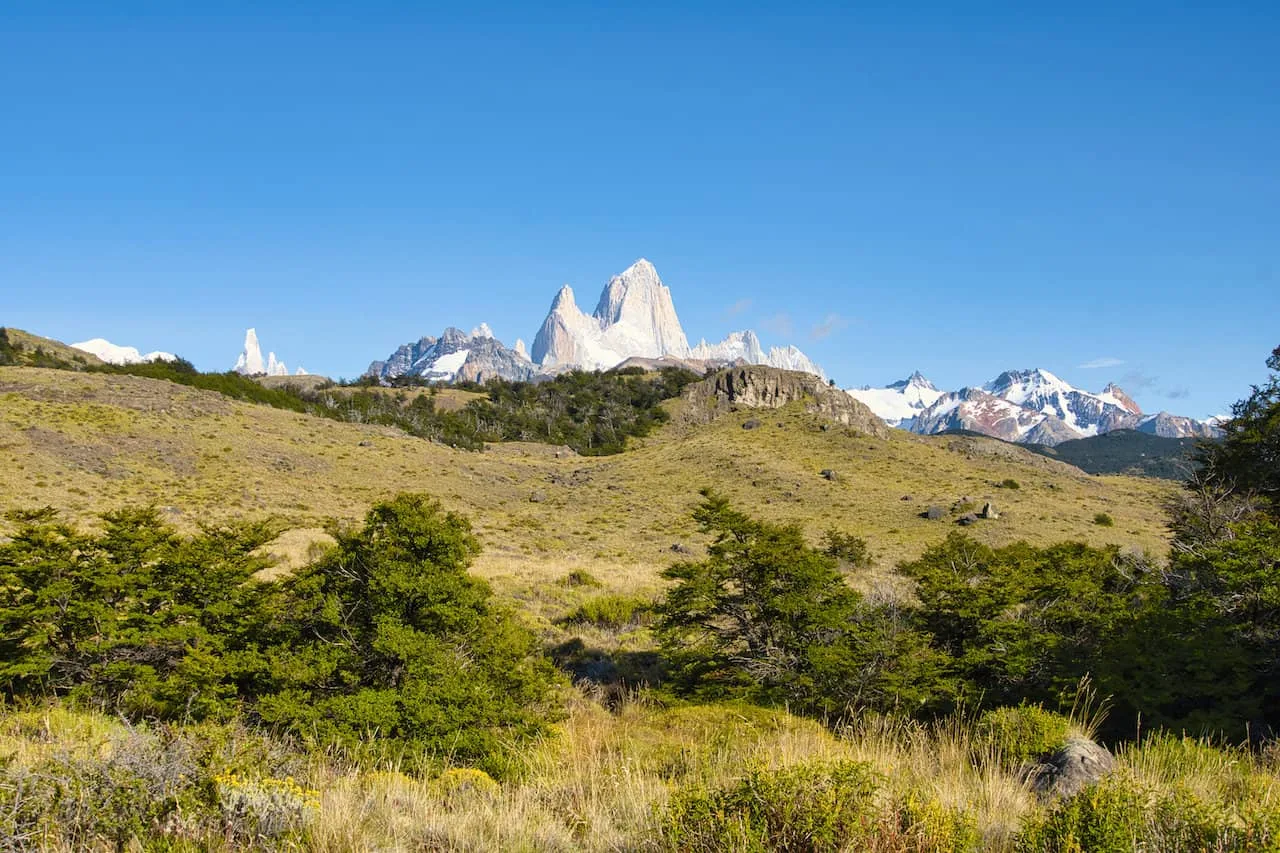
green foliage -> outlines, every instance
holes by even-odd
[[[467,521],[423,495],[403,495],[371,508],[363,528],[354,532],[334,531],[338,545],[318,561],[285,580],[271,596],[263,596],[255,639],[263,653],[246,657],[239,679],[243,691],[258,698],[251,712],[266,724],[282,726],[316,742],[342,744],[355,754],[398,758],[410,767],[448,759],[462,763],[477,762],[500,772],[506,746],[540,733],[553,715],[547,701],[555,679],[549,663],[540,654],[532,634],[491,601],[489,586],[466,571],[478,548]]]
[[[1006,489],[1016,490],[1020,488],[1020,484],[1016,479],[1006,478],[999,483],[998,487]]]
[[[205,530],[195,538],[180,538],[150,509],[106,513],[101,534],[81,533],[60,522],[50,509],[15,514],[12,538],[0,545],[0,687],[12,699],[61,695],[134,718],[193,719],[224,717],[243,707],[254,720],[286,729],[321,744],[339,744],[359,756],[404,757],[408,765],[441,759],[486,762],[500,771],[506,748],[542,731],[553,715],[546,704],[556,677],[528,631],[492,602],[488,586],[465,571],[478,548],[467,521],[422,495],[404,495],[373,507],[360,531],[335,531],[339,545],[285,581],[268,583],[249,580],[266,563],[252,553],[273,536],[267,524]]]
[[[1252,387],[1251,395],[1232,406],[1232,419],[1223,426],[1225,435],[1220,443],[1204,445],[1199,459],[1210,481],[1228,490],[1255,494],[1267,501],[1273,514],[1280,516],[1280,347],[1276,347],[1267,360],[1267,367],[1272,371],[1264,384]]]
[[[1114,526],[1114,519],[1107,512],[1097,512],[1093,519],[1093,523],[1098,526],[1105,527],[1110,527]]]
[[[1067,718],[1034,705],[1022,705],[995,709],[983,713],[975,723],[973,734],[974,748],[980,755],[993,754],[1007,766],[1014,767],[1037,761],[1062,746],[1067,739],[1070,723]]]
[[[1032,818],[1018,836],[1016,848],[1027,853],[1076,853],[1080,850],[1101,853],[1128,853],[1133,850],[1186,851],[1272,851],[1280,844],[1280,808],[1263,800],[1247,804],[1243,809],[1203,799],[1185,788],[1149,789],[1119,774],[1054,805],[1041,819]]]
[[[247,579],[266,564],[252,553],[273,536],[266,523],[207,529],[189,540],[176,536],[153,509],[127,509],[102,514],[103,531],[96,535],[73,530],[48,509],[10,515],[17,526],[8,542],[0,543],[0,688],[10,697],[70,696],[92,704],[102,704],[135,717],[201,717],[228,712],[233,706],[234,692],[221,681],[220,660],[234,636],[248,594]]]
[[[699,785],[687,786],[672,797],[661,817],[660,832],[664,848],[683,851],[803,851],[807,853],[848,850],[872,837],[872,825],[877,813],[874,796],[884,780],[865,763],[842,762],[829,765],[797,766],[774,770],[755,770],[729,787],[711,790]]]
[[[599,588],[604,585],[594,576],[585,570],[581,569],[574,569],[558,582],[563,586],[572,588],[583,587]]]
[[[902,702],[911,708],[923,702],[934,688],[936,659],[921,636],[904,624],[895,610],[870,606],[840,577],[834,558],[807,545],[800,528],[757,521],[730,507],[725,498],[704,490],[704,501],[693,515],[704,531],[715,535],[706,561],[678,563],[663,571],[663,577],[674,582],[659,607],[658,637],[672,664],[677,682],[690,692],[716,696],[741,692],[764,701],[788,702],[796,708],[820,714],[841,713],[853,707],[890,707]]]
[[[0,327],[0,366],[13,365],[18,363],[18,353],[16,348],[10,341],[7,331],[4,327]]]
[[[870,554],[866,540],[853,534],[843,533],[834,529],[829,529],[824,534],[821,551],[826,554],[852,567],[865,567],[870,565]]]
[[[1079,543],[1065,543],[1038,549],[1021,542],[994,550],[957,532],[901,569],[918,582],[919,615],[936,648],[950,658],[950,668],[962,691],[990,706],[1053,701],[1072,694],[1081,677],[1092,672],[1103,694],[1131,697],[1135,651],[1151,641],[1138,627],[1141,617],[1167,600],[1159,575],[1141,561],[1123,557],[1115,547],[1098,549]]]
[[[585,601],[570,613],[558,621],[563,624],[588,623],[599,627],[617,629],[647,625],[652,621],[654,606],[653,602],[647,599],[622,595],[601,595]]]

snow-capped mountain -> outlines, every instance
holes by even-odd
[[[466,335],[458,328],[449,327],[438,337],[425,337],[416,342],[402,345],[384,361],[374,361],[364,375],[387,379],[410,375],[440,382],[471,381],[482,382],[490,378],[499,377],[514,381],[529,381],[538,370],[524,352],[523,342],[518,340],[515,349],[509,349],[496,339],[487,325],[483,323]]]
[[[865,387],[846,390],[849,394],[864,403],[891,426],[910,430],[915,418],[944,394],[917,370],[909,377],[882,388]]]
[[[592,315],[585,314],[576,304],[572,288],[567,285],[560,290],[534,340],[531,360],[548,372],[563,368],[608,369],[630,358],[656,359],[665,357],[717,364],[730,364],[740,361],[811,373],[826,379],[823,371],[795,346],[764,348],[753,331],[734,332],[717,345],[704,341],[691,348],[675,310],[669,287],[663,285],[653,264],[642,258],[607,283]]]
[[[951,430],[969,430],[1020,443],[1054,445],[1067,440],[1094,436],[1118,429],[1132,429],[1168,437],[1213,437],[1221,434],[1217,424],[1164,413],[1145,415],[1137,404],[1118,386],[1110,383],[1098,394],[1078,389],[1044,369],[1006,371],[979,388],[967,387],[954,392],[941,393],[919,374],[883,389],[856,389],[849,391],[892,425],[921,434],[933,434]]]
[[[283,361],[278,360],[274,352],[269,352],[267,359],[264,361],[260,344],[254,328],[250,328],[246,332],[243,350],[239,356],[233,369],[238,373],[249,376],[285,376],[289,375],[287,367]],[[305,375],[305,371],[300,370],[298,375]]]
[[[572,289],[566,284],[555,297],[548,315],[534,339],[531,359],[544,368],[573,367],[588,369],[607,369],[633,356],[655,358],[664,356],[689,357],[689,345],[674,308],[669,288],[663,285],[653,265],[642,258],[622,273],[612,278],[604,288],[593,314],[587,315],[577,307]]]
[[[156,351],[144,354],[134,347],[116,345],[103,338],[95,338],[86,341],[70,344],[74,348],[89,353],[109,364],[123,365],[144,363],[155,361],[177,361],[177,356],[171,353]]]

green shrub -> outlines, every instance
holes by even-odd
[[[1015,707],[1003,707],[986,712],[980,716],[974,727],[973,744],[978,755],[993,754],[1005,765],[1014,767],[1038,760],[1062,746],[1066,741],[1070,724],[1066,718],[1034,705],[1024,705]]]
[[[660,837],[664,848],[688,852],[736,850],[807,851],[815,852],[854,849],[869,836],[876,814],[875,795],[883,780],[867,763],[842,762],[829,765],[804,765],[774,770],[756,770],[728,787],[712,790],[696,785],[674,794],[660,818]]]
[[[605,628],[623,628],[650,624],[654,616],[654,603],[646,599],[628,596],[610,594],[598,596],[587,600],[570,613],[558,621],[562,624],[586,623]]]
[[[1020,488],[1020,484],[1016,479],[1006,478],[999,483],[998,487],[1006,489],[1016,490]]]
[[[975,853],[983,848],[983,837],[973,816],[924,797],[913,791],[898,799],[894,806],[894,826],[880,831],[882,845],[878,849],[912,851],[916,853]],[[894,843],[886,843],[890,834]]]
[[[1094,515],[1093,523],[1098,526],[1106,527],[1110,527],[1114,526],[1114,520],[1108,513],[1100,512]]]
[[[822,542],[822,551],[828,555],[844,562],[853,567],[864,567],[870,564],[870,554],[866,540],[851,534],[841,532],[834,529],[830,529],[825,532]]]
[[[581,569],[575,569],[570,572],[563,578],[559,581],[560,585],[572,588],[584,587],[598,588],[604,586],[597,578],[585,570]]]
[[[1280,843],[1280,807],[1262,797],[1253,798],[1242,808],[1232,808],[1221,802],[1207,801],[1178,785],[1167,789],[1148,789],[1123,776],[1113,776],[1050,808],[1042,817],[1029,819],[1019,834],[1015,848],[1026,853],[1076,853],[1081,850],[1099,853],[1128,853],[1133,850],[1174,851],[1274,851]]]

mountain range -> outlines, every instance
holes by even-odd
[[[171,353],[160,351],[155,351],[143,354],[135,347],[117,345],[103,338],[95,338],[86,341],[70,344],[72,348],[91,354],[108,364],[122,365],[137,364],[158,361],[175,361],[178,357]]]
[[[250,376],[288,376],[289,372],[285,363],[277,358],[275,352],[269,351],[267,359],[263,359],[261,347],[255,329],[251,328],[246,331],[243,349],[233,369],[237,373]],[[300,366],[294,375],[307,375],[307,371]]]
[[[976,432],[1018,443],[1052,446],[1069,441],[1126,429],[1164,437],[1215,437],[1221,433],[1215,421],[1200,421],[1164,412],[1146,414],[1118,385],[1110,384],[1095,394],[1070,385],[1045,369],[1007,370],[990,382],[949,392],[941,391],[917,371],[906,379],[881,388],[850,388],[847,392],[864,403],[889,424],[919,434],[933,434],[958,430]]]
[[[758,364],[799,371],[826,378],[823,370],[795,346],[764,348],[757,335],[749,330],[734,332],[715,345],[703,340],[691,347],[676,312],[671,294],[650,262],[642,258],[607,282],[591,315],[578,308],[572,288],[565,284],[553,299],[548,313],[535,335],[530,353],[519,339],[511,349],[495,339],[484,323],[468,335],[451,326],[438,336],[403,345],[384,360],[372,362],[365,375],[388,379],[408,374],[439,381],[477,380],[498,376],[512,380],[525,381],[571,369],[609,369],[635,359],[682,365],[698,371],[734,364]]]

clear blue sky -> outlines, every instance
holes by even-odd
[[[657,264],[692,340],[754,326],[768,344],[797,343],[843,385],[884,384],[919,368],[945,388],[984,382],[1005,368],[1041,366],[1093,391],[1114,379],[1146,408],[1202,416],[1221,411],[1265,375],[1264,361],[1280,334],[1280,3],[879,4],[605,3],[134,3],[7,3],[0,11],[0,322],[69,341],[98,336],[145,349],[176,350],[207,370],[231,367],[247,326],[292,366],[351,377],[407,340],[485,321],[508,343],[531,339],[560,284],[571,283],[589,309],[608,277],[642,255]],[[1108,368],[1080,368],[1101,358],[1124,362]]]

